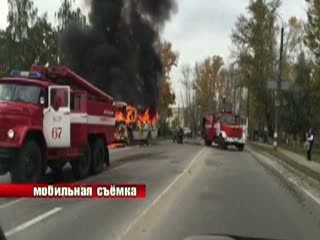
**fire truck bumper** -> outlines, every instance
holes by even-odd
[[[10,159],[11,161],[14,157],[16,152],[16,149],[12,148],[6,148],[0,147],[0,175],[6,174],[9,170],[9,167]]]
[[[232,138],[226,138],[226,143],[230,145],[243,144],[245,144],[245,140],[244,139]]]

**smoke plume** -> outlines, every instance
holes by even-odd
[[[177,9],[175,0],[86,0],[90,5],[91,9],[89,17],[90,25],[85,27],[77,24],[72,24],[63,31],[60,37],[60,48],[66,65],[91,82],[111,95],[117,100],[144,107],[150,107],[153,112],[155,111],[159,94],[158,91],[158,80],[162,74],[162,65],[160,57],[156,47],[159,37],[159,32]]]

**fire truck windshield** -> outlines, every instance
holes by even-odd
[[[220,117],[220,122],[226,124],[231,125],[235,125],[239,124],[239,117],[238,117],[231,115],[224,115]]]
[[[29,85],[23,85],[7,83],[1,83],[0,86],[0,101],[13,101],[30,103],[35,104],[39,104],[39,100],[41,89],[40,87]]]

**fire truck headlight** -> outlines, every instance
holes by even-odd
[[[13,139],[15,135],[15,133],[13,129],[9,129],[7,133],[9,139]]]

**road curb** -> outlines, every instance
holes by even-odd
[[[320,183],[320,173],[309,168],[291,159],[282,153],[281,152],[277,152],[267,147],[262,146],[255,144],[251,142],[248,142],[248,145],[255,150],[259,150],[262,151],[262,155],[264,151],[265,152],[282,161],[289,165],[297,170],[302,172],[315,180]]]

